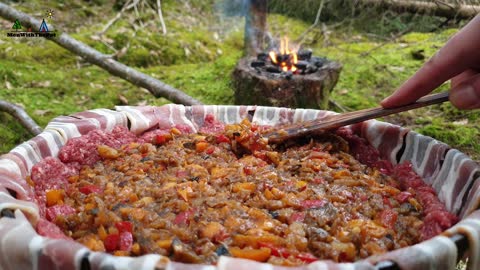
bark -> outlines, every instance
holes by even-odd
[[[106,70],[111,74],[128,81],[137,86],[145,88],[149,91],[156,97],[163,97],[173,102],[188,105],[199,105],[203,103],[179,90],[156,79],[114,60],[108,56],[99,52],[92,48],[78,41],[66,34],[57,32],[57,36],[49,39],[68,50],[82,57],[87,61],[100,67]],[[34,29],[39,29],[41,22],[22,12],[18,11],[0,2],[0,16],[13,22],[17,19],[25,26]],[[53,27],[49,24],[49,30],[54,31]]]
[[[267,0],[249,0],[247,12],[245,20],[245,31],[244,35],[245,56],[253,56],[260,52],[264,50],[265,42],[266,27],[267,15]]]
[[[21,107],[11,103],[1,100],[0,101],[0,111],[6,112],[7,113],[11,115],[18,120],[19,120],[20,124],[24,127],[33,135],[37,135],[42,132],[42,131],[41,127],[37,125],[35,121],[24,111]]]
[[[359,3],[377,6],[385,9],[389,9],[398,12],[405,12],[426,14],[454,19],[470,19],[477,15],[480,11],[480,5],[474,5],[460,4],[448,3],[444,1],[438,1],[426,2],[410,0],[359,0]]]

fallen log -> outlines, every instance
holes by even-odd
[[[385,9],[389,9],[398,12],[405,12],[425,14],[449,18],[450,19],[471,19],[480,13],[480,5],[459,4],[451,3],[444,1],[435,1],[428,2],[409,0],[360,0],[357,2],[366,5],[376,6]]]
[[[37,135],[41,133],[43,129],[39,126],[37,124],[20,106],[7,102],[3,100],[0,100],[0,112],[5,112],[13,116],[15,119],[19,120],[20,124],[24,127],[33,135]]]
[[[55,32],[58,36],[46,38],[56,43],[66,49],[82,57],[87,61],[104,69],[113,75],[128,81],[137,86],[145,88],[149,91],[156,97],[163,97],[173,102],[188,105],[201,105],[201,102],[179,90],[152,77],[112,59],[110,56],[101,53],[89,46],[84,44],[64,33]],[[24,13],[0,2],[0,16],[13,22],[18,19],[22,25],[36,29],[40,28],[41,22]],[[50,32],[55,30],[50,26]]]

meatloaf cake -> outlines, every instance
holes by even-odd
[[[339,262],[349,262],[414,244],[432,237],[453,225],[458,219],[445,210],[432,188],[424,183],[407,162],[395,166],[379,157],[378,151],[347,129],[288,142],[281,145],[268,145],[262,134],[268,127],[257,126],[246,120],[238,124],[225,126],[207,114],[204,127],[196,134],[181,126],[152,130],[138,136],[119,126],[108,132],[95,130],[83,136],[69,140],[59,153],[58,158],[49,157],[33,166],[29,182],[34,188],[43,218],[37,227],[38,233],[46,236],[71,239],[80,242],[93,251],[105,251],[118,256],[136,256],[153,253],[169,256],[174,261],[190,263],[215,264],[220,256],[230,256],[288,266],[300,265],[323,259]]]

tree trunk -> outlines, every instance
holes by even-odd
[[[275,74],[264,72],[259,72],[250,66],[252,58],[243,58],[239,62],[233,73],[233,79],[235,104],[240,105],[249,105],[253,104],[257,105],[296,108],[327,109],[328,107],[330,93],[334,87],[338,80],[342,67],[339,63],[332,61],[327,62],[324,66],[313,73],[301,75],[302,74],[295,74],[287,77],[281,74]]]
[[[438,1],[426,2],[410,0],[359,0],[359,3],[377,6],[383,8],[392,10],[398,12],[405,12],[427,14],[449,18],[454,19],[470,19],[476,16],[480,11],[480,5],[474,5],[460,4],[448,3],[444,1]]]
[[[267,4],[268,0],[248,0],[248,6],[246,15],[245,20],[245,31],[244,36],[245,56],[254,56],[258,53],[264,50],[265,43],[265,39],[267,15]]]

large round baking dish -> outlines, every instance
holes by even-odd
[[[458,259],[468,257],[468,269],[480,269],[480,213],[478,209],[480,197],[480,166],[458,150],[434,139],[395,125],[373,120],[349,127],[379,150],[380,154],[394,164],[407,160],[411,162],[415,171],[430,185],[434,188],[447,209],[461,218],[460,222],[442,234],[419,244],[353,263],[334,263],[330,261],[318,261],[302,267],[290,268],[228,257],[221,257],[217,265],[193,265],[171,262],[168,258],[153,254],[140,257],[115,257],[106,253],[94,252],[75,242],[44,237],[37,234],[33,226],[39,218],[38,206],[31,202],[33,195],[28,191],[26,179],[33,165],[48,156],[55,156],[68,139],[80,136],[94,129],[110,131],[116,125],[125,126],[137,134],[156,127],[167,128],[177,124],[185,124],[197,130],[202,126],[205,115],[212,114],[220,121],[227,123],[236,123],[245,118],[262,125],[273,125],[304,121],[324,117],[333,113],[328,111],[252,106],[198,106],[166,105],[161,107],[145,106],[121,106],[115,110],[97,109],[59,117],[52,120],[41,134],[18,146],[0,158],[0,269],[83,269],[139,269],[202,269],[206,270],[225,269],[231,270],[254,269],[396,269],[455,269]]]

